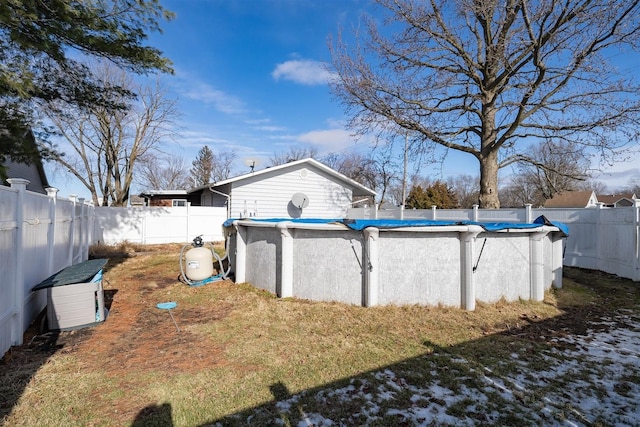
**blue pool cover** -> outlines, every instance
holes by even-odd
[[[309,218],[270,218],[266,219],[254,218],[248,219],[258,222],[281,222],[285,221],[295,223],[308,223],[325,224],[336,223],[345,225],[351,229],[359,231],[369,227],[374,227],[382,229],[388,229],[410,227],[446,226],[463,225],[477,225],[488,231],[498,231],[510,229],[531,229],[538,228],[545,225],[557,227],[565,236],[569,236],[569,229],[567,225],[561,222],[549,221],[545,216],[540,216],[531,223],[507,222],[480,222],[465,220],[458,221],[454,220],[410,220],[388,219],[331,219]],[[230,227],[235,219],[228,219],[224,224],[225,227]]]

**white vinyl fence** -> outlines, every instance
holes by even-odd
[[[454,220],[467,220],[485,222],[531,222],[541,215],[552,221],[559,221],[568,225],[570,234],[565,243],[564,256],[564,265],[603,271],[640,282],[640,204],[633,207],[605,208],[601,204],[596,208],[585,208],[581,209],[571,208],[546,208],[534,209],[529,205],[522,209],[501,209],[497,210],[467,209],[445,210],[441,209],[411,210],[393,209],[377,211],[373,208],[354,208],[349,211],[348,216],[354,218]]]
[[[43,280],[66,267],[87,260],[89,246],[93,239],[93,206],[84,203],[83,199],[60,199],[56,197],[57,190],[50,188],[47,195],[26,191],[27,179],[9,179],[11,187],[0,186],[0,355],[4,354],[11,346],[22,344],[24,331],[46,305],[46,295],[42,292],[33,293],[31,289]]]
[[[96,207],[95,236],[95,243],[116,244],[126,241],[131,243],[148,244],[175,243],[188,243],[201,234],[204,241],[224,241],[224,234],[222,225],[227,218],[227,210],[223,207],[188,207],[142,207],[130,208]]]

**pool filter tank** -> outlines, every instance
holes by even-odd
[[[201,281],[212,276],[214,272],[212,250],[204,247],[204,243],[200,235],[193,239],[193,248],[189,250],[184,254],[184,258],[186,267],[184,273],[189,280],[194,281]]]

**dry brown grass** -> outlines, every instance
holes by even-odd
[[[93,247],[92,256],[111,258],[105,273],[105,292],[112,298],[110,315],[105,323],[95,328],[65,333],[52,337],[34,335],[30,344],[12,350],[11,357],[0,363],[0,414],[7,426],[28,425],[129,425],[136,419],[144,425],[160,425],[169,418],[176,425],[188,426],[205,424],[271,401],[278,392],[274,385],[285,384],[284,394],[295,393],[357,376],[366,372],[420,357],[438,348],[456,348],[470,358],[482,358],[481,349],[490,349],[498,356],[527,340],[535,340],[535,326],[561,318],[576,307],[596,306],[601,297],[592,289],[567,279],[565,289],[548,293],[543,303],[528,302],[479,304],[474,313],[452,308],[415,306],[365,308],[340,304],[281,299],[247,285],[223,281],[200,287],[190,287],[180,282],[178,259],[181,245],[146,247],[125,244],[120,248]],[[179,306],[172,312],[181,332],[177,331],[168,313],[156,308],[156,303],[175,300]]]

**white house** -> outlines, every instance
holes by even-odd
[[[356,199],[375,196],[375,191],[368,188],[323,164],[311,158],[307,158],[268,168],[207,185],[188,191],[191,196],[200,195],[200,205],[226,207],[230,218],[260,217],[265,218],[341,218],[346,216],[347,211]]]

